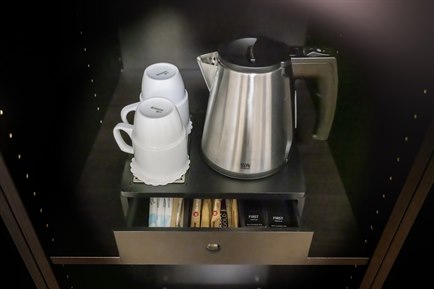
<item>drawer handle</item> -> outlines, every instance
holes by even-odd
[[[220,250],[220,248],[221,248],[219,244],[213,243],[209,243],[211,244],[207,244],[206,249],[212,252],[216,252]]]

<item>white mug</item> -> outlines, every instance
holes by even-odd
[[[188,93],[185,89],[185,94],[183,98],[178,103],[174,103],[179,113],[182,120],[182,124],[183,124],[188,135],[191,132],[192,128],[192,123],[190,119],[189,107],[188,94]],[[145,100],[145,98],[143,98],[143,94],[140,94],[140,102],[138,102],[130,104],[121,109],[121,118],[124,123],[129,123],[127,117],[127,116],[130,112],[135,111],[137,107],[140,103],[141,102]],[[164,96],[160,96],[168,99],[171,100],[171,98],[169,97]]]
[[[170,63],[162,62],[160,63],[156,63],[149,66],[145,69],[143,74],[141,86],[141,93],[144,99],[157,96],[170,98],[175,104],[181,102],[185,95],[185,88],[184,84],[183,79],[178,68],[174,65]]]
[[[187,136],[179,114],[174,104],[165,98],[155,97],[142,101],[136,108],[134,118],[134,125],[122,122],[117,124],[113,130],[114,137],[120,149],[125,152],[134,155],[131,164],[131,172],[146,184],[155,185],[164,185],[173,182],[182,176],[188,170],[190,161],[187,150]],[[129,136],[132,141],[132,145],[127,144],[121,134],[122,130]]]
[[[176,106],[181,116],[187,134],[190,134],[192,127],[192,123],[190,119],[188,93],[185,88],[183,80],[179,70],[174,64],[163,62],[155,63],[149,66],[144,71],[141,86],[140,101],[154,97],[163,97],[172,101]],[[128,123],[127,116],[128,112],[135,110],[135,108],[139,103],[138,102],[125,107],[121,112],[121,117],[123,122]]]

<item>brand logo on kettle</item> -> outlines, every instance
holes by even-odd
[[[243,169],[250,169],[251,166],[250,163],[245,162],[241,162],[240,164],[240,168]]]

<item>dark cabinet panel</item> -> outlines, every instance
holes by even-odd
[[[9,235],[9,233],[2,219],[0,222],[0,237],[1,243],[0,250],[3,264],[4,264],[3,268],[0,272],[0,276],[1,282],[3,288],[30,289],[36,288],[36,287],[27,269],[24,261],[21,257],[13,241]]]
[[[434,278],[432,272],[433,267],[430,263],[429,259],[433,257],[433,247],[434,241],[433,226],[430,225],[432,221],[433,202],[434,194],[433,196],[434,189],[432,188],[407,238],[399,255],[395,261],[383,287],[384,289],[425,288],[432,288],[434,284]]]

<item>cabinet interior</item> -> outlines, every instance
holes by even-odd
[[[148,215],[148,200],[152,197],[183,197],[190,202],[195,198],[271,199],[288,200],[298,221],[282,233],[313,233],[304,265],[367,265],[408,173],[432,115],[432,68],[426,58],[432,50],[425,40],[433,37],[422,29],[426,12],[412,6],[419,16],[411,25],[405,21],[410,4],[399,7],[389,1],[381,1],[383,5],[353,1],[336,6],[330,0],[330,9],[316,9],[291,1],[221,1],[210,9],[208,1],[151,1],[122,1],[74,3],[67,1],[67,8],[59,10],[60,20],[45,12],[47,23],[41,21],[38,13],[18,14],[28,21],[27,30],[8,30],[4,38],[9,39],[1,66],[0,129],[0,149],[44,249],[54,265],[71,264],[70,270],[98,276],[101,272],[97,264],[122,265],[115,236],[116,232],[177,233],[198,233],[190,228],[149,228],[140,215]],[[282,191],[272,177],[248,185],[222,182],[223,176],[215,175],[203,181],[212,171],[201,162],[199,141],[209,93],[196,63],[196,56],[217,50],[218,45],[229,38],[253,34],[266,35],[286,42],[290,45],[327,47],[338,58],[339,94],[333,127],[328,141],[316,141],[311,136],[316,120],[315,83],[308,79],[297,81],[297,124],[293,146],[300,163],[302,181],[294,192]],[[171,62],[179,67],[188,91],[195,138],[190,141],[190,151],[196,162],[186,177],[187,185],[170,185],[163,189],[125,182],[124,177],[130,156],[120,151],[113,138],[112,129],[120,121],[120,110],[126,105],[138,101],[142,74],[147,65],[163,61]],[[223,271],[233,269],[241,276],[258,273],[285,279],[287,267],[258,267],[246,265],[219,267]],[[296,275],[323,272],[320,276],[350,275],[353,269],[294,265],[289,269]],[[391,10],[394,17],[382,17],[381,25],[363,25],[344,16],[357,15],[363,5],[366,14],[387,15]],[[182,284],[183,275],[199,279],[200,272],[216,268],[188,264],[173,271]],[[235,232],[270,233],[280,230],[239,228],[235,230],[207,230],[216,235]],[[173,267],[135,267],[130,269],[139,275],[148,270],[163,274]],[[419,31],[405,42],[395,31]],[[87,273],[74,265],[89,264]],[[301,173],[285,169],[289,175]],[[164,280],[154,281],[159,284],[166,284]]]

